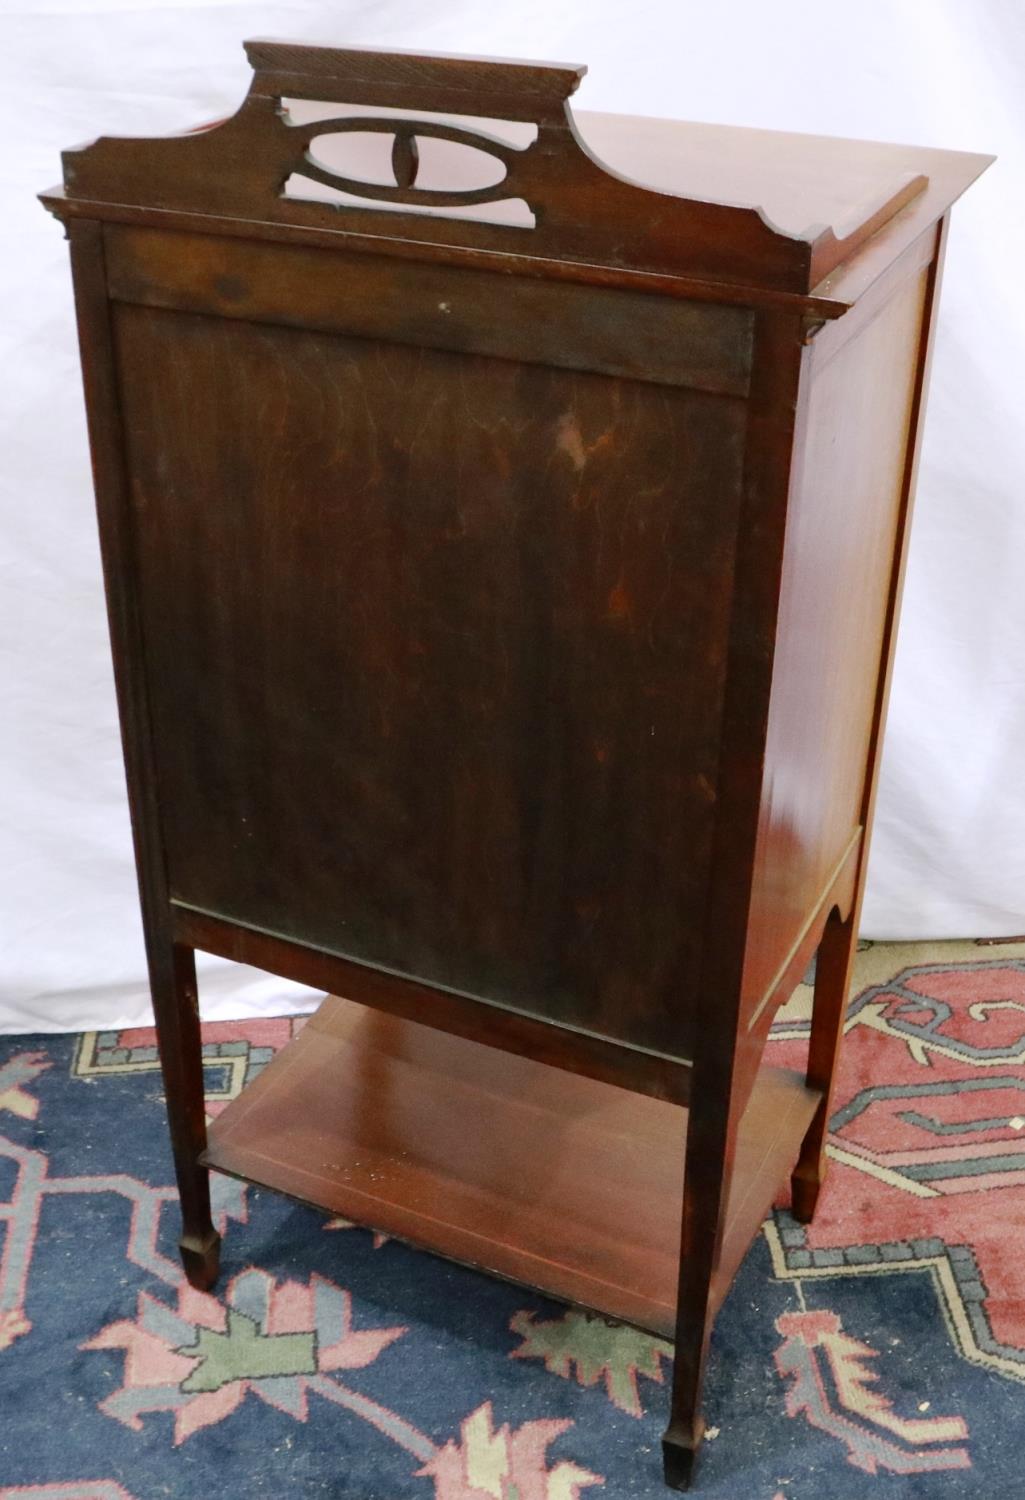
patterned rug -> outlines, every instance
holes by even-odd
[[[560,1500],[663,1496],[659,1459],[672,1349],[657,1339],[604,1322],[220,1177],[214,1178],[225,1265],[216,1296],[186,1287],[174,1253],[176,1218],[153,1033],[137,1031],[0,1040],[0,1495],[72,1500],[346,1496],[366,1500]],[[861,952],[831,1143],[832,1171],[813,1227],[800,1228],[780,1206],[750,1253],[717,1324],[706,1397],[709,1430],[696,1491],[716,1500],[841,1500],[1013,1496],[1025,1491],[1019,1447],[1025,1388],[1025,941],[1005,944],[874,945]],[[210,1025],[206,1030],[208,1109],[215,1114],[303,1023],[283,1020]],[[780,1062],[796,1062],[806,1035],[810,991],[803,985],[776,1025],[771,1048]]]

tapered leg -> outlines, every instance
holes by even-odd
[[[170,1134],[181,1207],[182,1231],[179,1246],[186,1277],[193,1286],[207,1291],[218,1276],[220,1239],[212,1222],[208,1171],[198,1160],[207,1146],[200,1030],[193,950],[153,937],[148,944],[150,977]]]
[[[718,1260],[732,1164],[734,1127],[728,1084],[722,1091],[707,1090],[693,1096],[688,1135],[681,1243],[681,1270],[678,1296],[676,1338],[670,1420],[663,1438],[664,1483],[677,1490],[687,1490],[690,1485],[704,1432],[701,1402],[708,1348],[714,1316],[713,1279]]]
[[[826,1170],[826,1143],[837,1057],[843,1033],[857,939],[857,902],[845,921],[834,911],[828,918],[817,954],[813,1008],[807,1077],[808,1085],[823,1092],[822,1100],[803,1141],[799,1159],[792,1176],[793,1215],[801,1222],[809,1222],[814,1214]]]
[[[66,226],[71,250],[105,588],[147,958],[183,1224],[181,1251],[188,1281],[200,1288],[209,1287],[217,1276],[219,1239],[211,1220],[208,1172],[198,1164],[206,1139],[196,981],[192,950],[174,945],[168,927],[170,908],[146,680],[147,668],[138,597],[138,563],[133,540],[132,505],[125,460],[124,427],[119,402],[120,381],[108,293],[103,224],[82,219]]]
[[[663,1438],[664,1481],[671,1489],[684,1490],[689,1489],[704,1431],[701,1404],[705,1367],[713,1318],[711,1291],[716,1251],[714,1216],[710,1222],[702,1216],[711,1209],[713,1216],[716,1211],[709,1202],[702,1208],[701,1200],[707,1196],[700,1189],[692,1195],[688,1207],[696,1232],[684,1252],[685,1286],[678,1307],[676,1339],[670,1421]]]

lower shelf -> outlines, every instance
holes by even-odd
[[[472,1265],[655,1332],[673,1335],[677,1285],[687,1110],[330,997],[294,1040],[211,1126],[206,1164]],[[796,1073],[764,1069],[742,1120],[718,1285],[724,1292],[792,1162],[819,1098]]]

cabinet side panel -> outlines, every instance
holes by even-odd
[[[861,823],[866,775],[900,516],[928,277],[927,267],[908,278],[867,325],[827,360],[817,365],[812,348],[806,353],[804,441],[790,496],[743,1000],[749,1025],[763,1012]]]
[[[158,779],[172,897],[209,913],[609,1038],[686,1058],[712,830],[723,678],[746,417],[743,400],[531,364],[119,304],[116,319]]]

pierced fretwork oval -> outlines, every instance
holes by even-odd
[[[393,203],[461,206],[507,198],[512,191],[510,180],[516,159],[524,154],[500,140],[436,122],[365,116],[312,124],[298,132],[307,145],[300,172],[322,184],[368,198]],[[390,156],[375,143],[379,136],[391,136]],[[389,161],[391,181],[386,180],[385,159]]]

